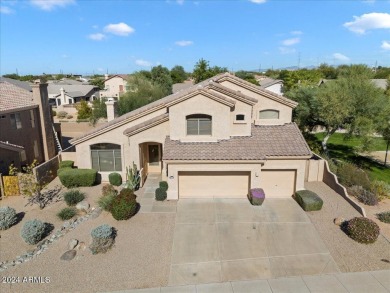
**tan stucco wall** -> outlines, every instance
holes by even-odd
[[[226,139],[230,138],[230,107],[227,106],[200,94],[175,105],[174,105],[169,108],[170,132],[171,139],[189,142],[190,141],[215,141],[219,139]],[[206,114],[212,116],[212,135],[208,136],[204,135],[200,136],[188,136],[186,133],[186,116],[192,114]]]
[[[277,84],[272,85],[266,88],[265,89],[269,91],[273,92],[279,95],[282,95],[282,85],[281,83],[277,83]]]
[[[120,77],[113,77],[104,82],[106,90],[101,90],[100,92],[100,96],[103,97],[115,97],[119,98],[122,93],[126,92],[126,87],[127,81]],[[120,92],[119,90],[121,84],[123,87],[123,92]]]
[[[292,108],[288,106],[282,104],[269,98],[263,96],[257,93],[251,91],[247,89],[243,88],[228,81],[224,81],[220,84],[229,88],[247,95],[258,100],[257,104],[253,106],[253,115],[252,120],[258,125],[279,125],[292,122]],[[268,109],[273,109],[279,111],[279,119],[265,119],[259,120],[259,111]]]

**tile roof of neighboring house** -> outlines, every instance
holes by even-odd
[[[142,131],[146,129],[154,126],[161,123],[169,120],[169,113],[164,113],[164,114],[157,116],[141,123],[124,130],[123,134],[129,136],[131,136]]]
[[[259,83],[261,88],[266,88],[275,84],[282,83],[284,82],[281,80],[274,79],[270,78],[265,78],[263,79],[258,80]]]
[[[33,100],[32,92],[26,90],[13,84],[6,81],[0,81],[0,113],[11,110],[16,110],[20,109],[21,110],[25,108],[30,107],[38,106]]]
[[[0,82],[3,81],[9,82],[10,83],[25,90],[32,92],[32,88],[30,84],[27,82],[17,80],[9,78],[4,77],[0,77]]]
[[[79,91],[74,91],[76,92],[66,92],[65,94],[68,96],[73,98],[78,97],[83,97],[84,95],[83,93]]]
[[[0,148],[8,149],[8,150],[20,152],[25,149],[23,148],[25,147],[17,145],[2,141],[0,141]]]
[[[248,137],[233,137],[227,140],[221,140],[217,142],[181,142],[177,140],[171,140],[168,135],[165,141],[163,156],[163,160],[262,160],[281,157],[308,157],[312,154],[300,131],[294,122],[282,125],[268,125],[256,126],[252,124],[252,136]]]
[[[168,104],[176,100],[197,90],[207,88],[207,86],[224,78],[232,78],[239,83],[243,82],[246,87],[255,88],[256,91],[276,100],[287,103],[294,106],[298,104],[297,103],[267,90],[263,89],[248,82],[242,80],[227,72],[215,76],[201,82],[192,86],[153,102],[121,116],[108,122],[107,123],[71,140],[69,143],[76,144],[103,131],[108,131],[117,125],[119,126],[135,119],[144,113],[149,113],[163,108]],[[244,96],[249,100],[247,101],[253,100],[253,98],[236,92],[221,85],[217,85],[220,87],[224,87],[227,91]],[[233,100],[223,97],[221,97],[229,102]],[[214,92],[213,95],[217,95]]]
[[[80,80],[67,79],[63,79],[61,80],[50,80],[46,82],[49,84],[66,85],[91,85],[88,82]]]
[[[127,79],[129,75],[127,74],[118,74],[110,76],[105,80],[103,81],[107,81],[115,77],[119,77],[125,80],[127,80]]]
[[[77,84],[79,85],[68,85],[53,83],[49,83],[48,86],[48,94],[51,96],[60,94],[60,89],[63,88],[67,94],[74,92],[79,92],[83,95],[80,96],[85,96],[98,89],[98,87],[93,85]]]
[[[193,81],[192,80],[190,81],[186,81],[182,83],[177,83],[172,85],[172,92],[175,93],[179,92],[180,91],[188,88],[192,86],[193,85]]]

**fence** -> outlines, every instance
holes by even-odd
[[[37,166],[33,169],[33,172],[35,176],[37,181],[41,184],[46,184],[51,182],[57,175],[57,171],[59,167],[59,163],[60,161],[59,154],[48,161],[45,162]]]

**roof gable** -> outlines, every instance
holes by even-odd
[[[0,81],[0,112],[8,112],[12,110],[22,110],[34,107],[38,107],[38,104],[33,100],[33,96],[32,92],[30,92],[24,89],[6,81]]]

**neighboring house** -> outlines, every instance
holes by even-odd
[[[99,87],[83,83],[77,81],[69,80],[71,81],[65,80],[67,81],[50,82],[48,85],[48,90],[49,100],[50,104],[57,107],[76,103],[82,100],[91,101],[98,98]]]
[[[47,84],[33,84],[23,83],[5,78],[0,78],[0,172],[4,174],[8,173],[8,167],[12,163],[19,168],[24,165],[29,164],[36,160],[40,163],[48,160],[56,155],[57,149],[51,112],[51,107],[48,102]]]
[[[125,93],[127,90],[127,79],[128,75],[126,74],[121,74],[110,76],[107,73],[105,76],[104,86],[105,84],[105,89],[101,91],[100,92],[100,98],[114,98],[117,100],[120,98],[121,94]]]
[[[385,90],[387,89],[387,79],[371,79],[371,81],[376,87],[380,89]],[[321,79],[318,84],[318,86],[320,86],[330,81],[334,81],[336,79]]]
[[[267,90],[280,95],[284,94],[282,93],[283,81],[274,79],[264,76],[260,76],[256,75],[255,77],[261,88]]]
[[[176,93],[182,90],[184,90],[194,85],[193,80],[187,80],[181,83],[177,83],[172,85],[172,93]]]
[[[219,197],[246,198],[249,188],[264,188],[267,197],[291,197],[296,190],[303,189],[309,160],[312,154],[296,124],[291,122],[293,109],[297,106],[296,102],[270,92],[227,73],[223,73],[179,92],[168,96],[112,120],[116,101],[107,101],[108,123],[69,141],[75,148],[75,152],[68,155],[77,159],[75,163],[79,168],[93,168],[99,171],[103,181],[107,181],[110,172],[119,172],[125,180],[127,166],[131,166],[133,162],[141,169],[142,184],[149,173],[159,173],[169,184],[168,199],[199,197]]]

